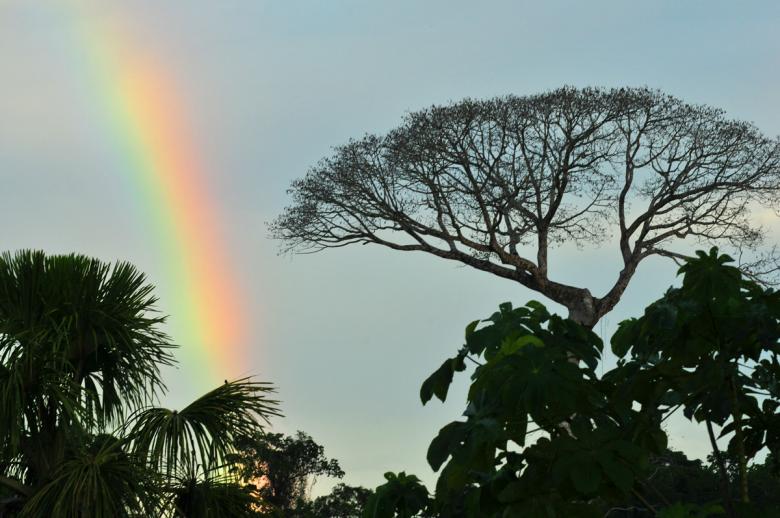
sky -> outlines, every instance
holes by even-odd
[[[439,428],[458,417],[464,405],[467,377],[456,378],[447,403],[419,404],[419,384],[462,344],[465,324],[489,316],[502,301],[518,304],[541,297],[516,284],[434,258],[359,245],[306,256],[279,255],[279,243],[271,239],[266,225],[289,203],[288,185],[347,139],[394,128],[406,112],[467,97],[533,94],[561,86],[650,86],[690,101],[724,108],[731,117],[752,121],[769,136],[780,135],[780,4],[773,1],[506,1],[204,0],[100,2],[0,0],[0,249],[36,248],[52,253],[79,252],[108,261],[130,260],[158,287],[159,308],[171,317],[166,329],[181,346],[179,369],[165,372],[170,391],[161,403],[179,407],[225,378],[249,375],[276,385],[284,418],[273,421],[273,431],[310,433],[346,471],[345,483],[376,487],[385,471],[412,471],[432,487],[436,476],[425,463],[425,450]],[[617,248],[608,245],[594,250],[563,247],[551,253],[551,277],[603,293],[619,271]],[[674,282],[675,266],[660,259],[643,263],[622,301],[596,329],[607,338],[620,320],[637,314]],[[157,139],[156,126],[167,128],[181,140],[183,180],[164,192],[153,176],[168,174],[166,167],[135,160],[147,145],[166,158],[166,138]],[[181,262],[202,256],[214,259],[207,271],[223,280],[231,290],[205,292],[200,314],[188,306],[203,279],[181,275]],[[150,75],[164,92],[162,108],[175,121],[144,119],[146,97],[136,92],[146,83],[132,81],[137,63],[152,63]],[[202,338],[203,323],[234,306],[241,315],[240,343],[218,344],[219,333]],[[671,418],[672,445],[700,457],[708,452],[701,430]],[[177,201],[192,184],[200,188],[200,202],[170,221]],[[770,241],[780,241],[777,223],[767,218]],[[321,481],[314,493],[325,491],[333,481]]]

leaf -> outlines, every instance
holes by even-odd
[[[445,360],[440,367],[423,382],[420,391],[420,397],[424,406],[434,395],[443,402],[445,402],[449,387],[453,379],[454,367],[459,366],[453,362],[458,357]]]
[[[631,470],[618,460],[616,460],[605,454],[599,457],[598,461],[610,482],[622,492],[627,493],[630,491],[634,483],[634,475]]]
[[[672,407],[682,403],[682,395],[679,391],[675,390],[669,390],[664,393],[660,400],[660,403],[669,407]]]
[[[590,463],[574,462],[569,471],[569,477],[577,491],[586,496],[596,493],[601,481],[601,470],[596,466]]]
[[[476,328],[482,320],[475,320],[468,324],[465,330],[465,338],[468,342],[469,337],[473,334]]]
[[[498,500],[503,503],[510,503],[514,501],[518,500],[518,496],[521,495],[524,488],[524,484],[519,481],[513,481],[508,484],[499,492],[498,496]]]
[[[480,500],[482,491],[481,488],[472,488],[466,493],[466,497],[464,499],[464,506],[466,510],[466,518],[479,518],[483,515],[480,506]]]
[[[460,444],[466,435],[467,427],[466,423],[456,421],[448,424],[441,429],[430,445],[427,452],[427,459],[429,464],[434,471],[438,471],[441,466]]]
[[[387,501],[388,497],[385,491],[381,491],[384,487],[380,486],[375,492],[371,494],[366,504],[362,517],[365,518],[393,518],[394,514],[392,507],[388,505]]]
[[[667,434],[661,429],[657,428],[650,431],[649,435],[654,444],[656,448],[655,452],[659,453],[663,451],[667,447],[668,441]]]
[[[529,345],[536,347],[544,347],[544,344],[541,339],[533,335],[528,334],[519,337],[514,340],[505,342],[501,348],[501,352],[505,355],[511,355]]]
[[[547,309],[542,303],[535,300],[532,300],[527,302],[525,306],[532,309],[533,312],[536,317],[543,321],[547,320],[550,316],[550,315]]]
[[[632,346],[635,340],[637,320],[633,318],[619,322],[618,329],[611,339],[611,345],[613,353],[620,358],[624,357]]]
[[[469,353],[479,356],[484,352],[486,348],[491,347],[495,348],[503,337],[501,332],[496,324],[490,324],[492,325],[475,330],[469,334],[466,339],[466,348]]]
[[[151,465],[169,472],[184,460],[203,463],[206,467],[219,466],[226,455],[232,451],[236,437],[260,431],[271,416],[281,416],[276,401],[266,396],[276,391],[273,387],[266,383],[252,381],[251,378],[242,378],[221,385],[192,402],[180,411],[163,408],[148,408],[137,414],[130,422],[129,436],[133,441],[133,452],[144,458],[148,458]]]
[[[441,473],[437,483],[436,494],[448,494],[453,491],[460,493],[469,480],[469,470],[468,466],[454,462],[449,462],[444,468]]]

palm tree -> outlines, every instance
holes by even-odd
[[[24,251],[0,256],[0,516],[94,517],[137,516],[236,516],[251,508],[250,496],[240,488],[226,459],[237,437],[261,431],[271,415],[280,415],[269,384],[245,378],[220,385],[180,411],[152,407],[165,391],[159,367],[174,364],[173,345],[160,328],[166,319],[155,310],[156,299],[143,274],[127,263],[108,264],[80,255],[46,255],[42,252]]]

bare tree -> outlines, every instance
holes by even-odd
[[[357,243],[373,243],[403,251],[422,251],[510,279],[567,307],[573,319],[591,327],[617,304],[642,260],[654,254],[680,260],[685,256],[672,248],[675,241],[693,238],[741,250],[757,250],[765,234],[749,217],[756,204],[775,208],[780,197],[780,140],[767,138],[753,124],[728,119],[721,110],[690,104],[651,89],[577,89],[568,87],[526,98],[510,96],[481,101],[469,100],[408,114],[400,127],[383,136],[369,135],[340,147],[290,187],[294,202],[270,225],[273,236],[284,240],[284,251],[310,252]],[[585,288],[554,281],[548,269],[549,248],[559,243],[597,244],[616,236],[623,266],[611,288],[599,298]],[[778,270],[771,255],[755,266],[766,273]]]

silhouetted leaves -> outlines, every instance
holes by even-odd
[[[664,508],[659,516],[713,516],[724,510],[711,501],[667,502],[651,480],[663,468],[653,463],[667,453],[667,438],[660,424],[679,407],[687,418],[721,425],[720,435],[729,439],[727,450],[717,453],[732,459],[730,475],[719,473],[722,482],[733,487],[741,502],[732,501],[723,490],[710,494],[713,500],[725,499],[725,510],[735,516],[755,516],[772,512],[767,504],[747,503],[747,462],[765,447],[776,456],[780,443],[778,340],[780,336],[780,295],[745,278],[739,270],[728,263],[732,260],[713,249],[687,262],[679,271],[684,276],[681,288],[670,288],[664,297],[648,306],[642,317],[623,321],[612,339],[612,348],[619,359],[616,367],[598,377],[595,370],[600,360],[601,341],[592,331],[569,319],[550,314],[537,301],[515,309],[506,302],[488,320],[467,325],[464,345],[455,358],[448,360],[424,383],[421,394],[424,404],[434,395],[444,401],[455,372],[464,370],[467,356],[475,361],[463,419],[444,426],[428,448],[428,463],[440,473],[437,484],[435,506],[440,516],[598,516],[605,505],[632,502],[634,506]]]
[[[241,488],[222,462],[234,450],[237,434],[261,429],[270,416],[279,414],[270,385],[245,379],[223,384],[179,412],[150,406],[164,391],[159,368],[175,363],[171,354],[174,347],[160,328],[166,319],[155,311],[156,298],[144,275],[127,263],[108,264],[79,255],[47,255],[42,252],[24,251],[0,256],[0,516],[96,517],[181,516],[205,517],[246,515],[257,500]]]
[[[416,476],[401,472],[397,474],[389,472],[384,475],[387,482],[377,488],[374,494],[369,498],[363,518],[413,518],[419,516],[423,516],[430,503],[428,492]]]

